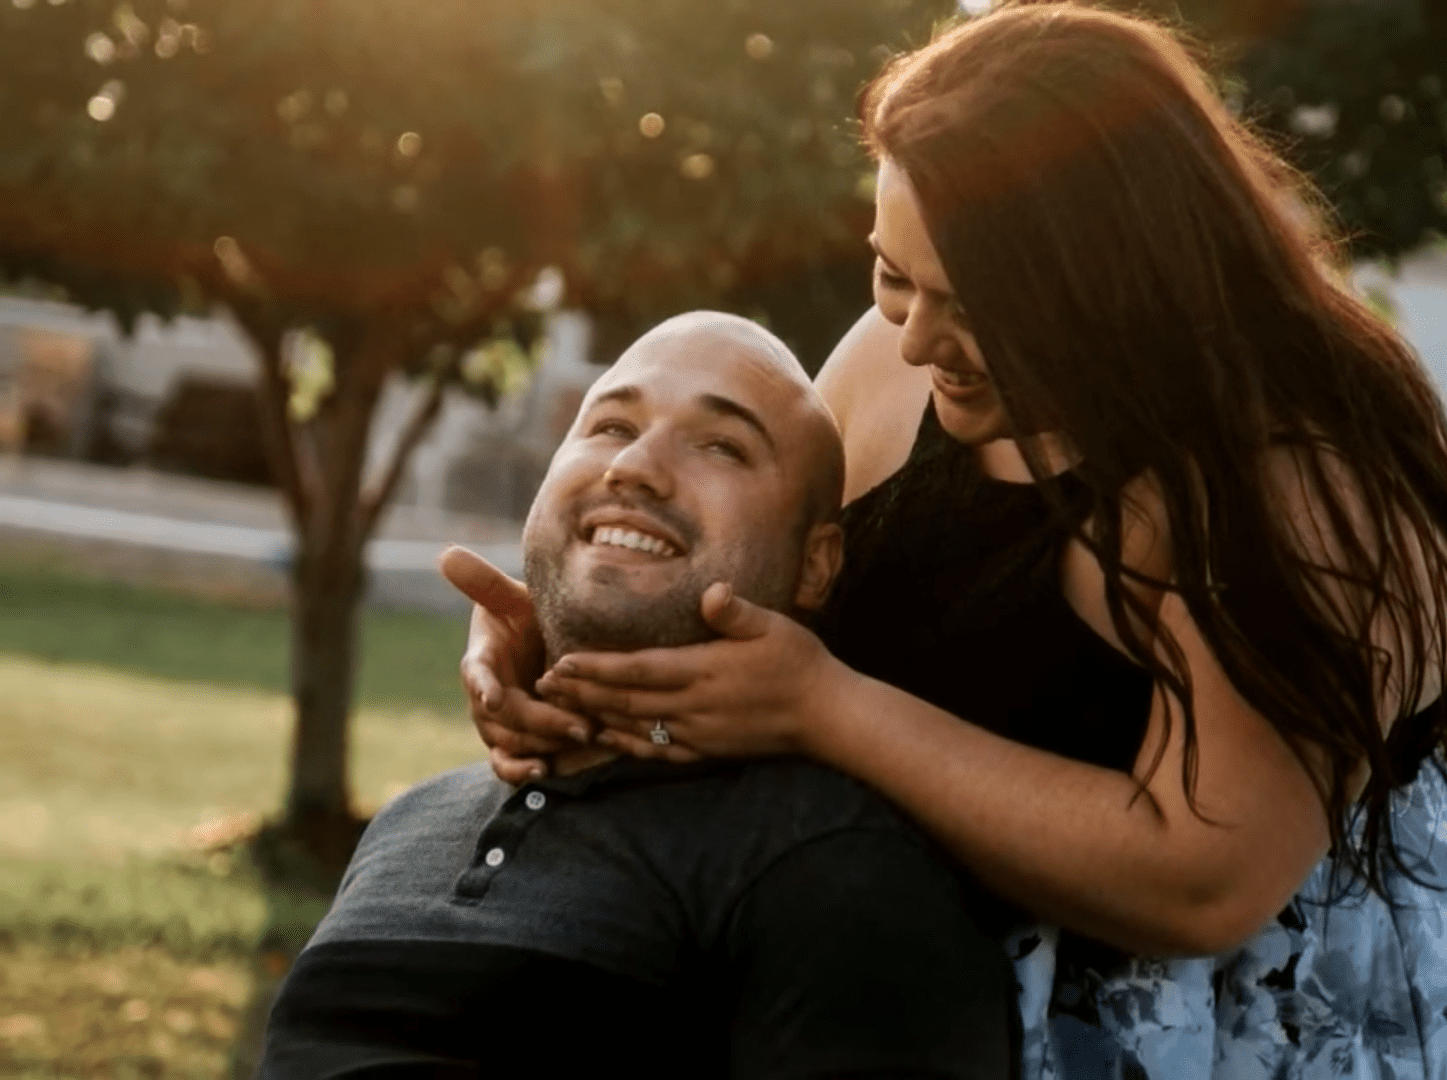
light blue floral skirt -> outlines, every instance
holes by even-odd
[[[1021,989],[1024,1080],[1447,1080],[1447,890],[1447,858],[1447,789],[1441,758],[1426,763],[1415,781],[1397,792],[1392,809],[1395,833],[1405,860],[1422,883],[1393,872],[1388,879],[1396,908],[1359,888],[1330,904],[1332,867],[1326,862],[1318,866],[1286,911],[1244,946],[1220,957],[1161,960],[1130,958],[1104,974],[1057,971],[1062,939],[1058,931],[1040,926],[1014,933],[1008,941]],[[1084,997],[1087,1008],[1061,1008]]]

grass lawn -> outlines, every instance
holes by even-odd
[[[0,1077],[220,1077],[228,1073],[232,1042],[258,1023],[255,1006],[325,907],[325,898],[269,890],[243,860],[204,849],[197,841],[276,811],[284,789],[291,706],[282,693],[285,617],[53,575],[0,571]],[[448,619],[368,615],[361,707],[353,725],[353,783],[359,805],[368,809],[419,778],[480,757],[481,749],[460,708],[455,666],[463,629]]]
[[[66,574],[0,565],[0,654],[99,667],[180,682],[279,692],[287,691],[288,615],[283,609],[241,607]],[[441,715],[460,713],[463,707],[457,671],[466,635],[465,619],[368,609],[363,616],[358,704],[405,711],[423,706]]]

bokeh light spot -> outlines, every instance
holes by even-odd
[[[714,174],[716,166],[715,159],[708,153],[696,153],[684,157],[680,163],[680,172],[686,178],[692,180],[705,180]]]
[[[666,127],[666,122],[663,116],[656,112],[650,112],[641,117],[638,124],[640,133],[646,138],[657,138],[662,135]]]
[[[754,33],[745,40],[745,52],[753,60],[762,62],[771,58],[775,50],[775,44],[769,36],[763,33]]]
[[[35,0],[12,0],[12,3],[15,8],[22,10],[26,10],[31,8],[35,5]]]
[[[409,131],[401,135],[397,141],[397,150],[400,155],[407,158],[414,158],[419,155],[422,149],[422,139],[419,133]]]
[[[173,19],[168,17],[161,22],[155,47],[156,55],[164,60],[175,56],[179,52],[182,35],[180,24]]]
[[[349,106],[349,99],[347,93],[341,89],[332,89],[327,92],[324,102],[325,111],[332,117],[339,117],[346,113]]]
[[[108,35],[102,32],[97,32],[90,35],[85,41],[85,53],[90,59],[98,64],[104,65],[109,63],[115,58],[116,52],[115,44]]]
[[[87,112],[90,117],[98,122],[105,122],[112,118],[124,93],[124,84],[118,80],[110,80],[87,102]]]

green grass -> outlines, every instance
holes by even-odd
[[[287,614],[282,610],[248,608],[47,571],[0,566],[0,882],[0,938],[165,943],[181,953],[252,949],[272,925],[305,926],[318,914],[303,897],[265,896],[259,878],[244,865],[223,868],[196,854],[196,828],[211,823],[259,819],[277,812],[284,794],[292,711],[286,692]],[[481,757],[483,751],[462,710],[455,669],[465,630],[461,620],[386,612],[366,612],[358,708],[352,727],[352,783],[363,812],[426,775]]]
[[[86,945],[160,943],[184,955],[251,951],[271,932],[295,940],[321,912],[314,899],[269,893],[248,867],[209,858],[197,850],[199,836],[218,823],[254,821],[276,811],[284,789],[291,704],[280,695],[183,683],[0,655],[0,892],[0,939]],[[420,778],[479,758],[481,751],[470,725],[423,710],[405,712],[362,709],[354,719],[352,777],[358,805],[368,811]]]
[[[104,668],[181,682],[286,693],[287,686],[288,614],[281,608],[250,608],[91,579],[58,571],[0,566],[0,654]],[[465,619],[366,609],[363,614],[358,702],[363,708],[428,708],[442,715],[463,715],[457,668],[466,633]]]
[[[0,1077],[206,1078],[249,1074],[231,1061],[253,1062],[269,996],[288,962],[327,907],[327,898],[268,885],[239,848],[218,854],[202,841],[245,831],[279,808],[285,784],[292,712],[285,690],[286,615],[41,571],[0,566]],[[483,755],[462,710],[455,665],[465,632],[463,621],[369,611],[364,617],[360,705],[353,722],[351,776],[358,808],[366,812],[419,779]]]

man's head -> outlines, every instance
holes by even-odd
[[[669,320],[640,338],[590,390],[534,501],[524,533],[525,572],[551,659],[579,649],[626,649],[695,643],[714,636],[700,616],[700,596],[715,581],[729,582],[739,596],[777,611],[809,610],[821,603],[839,565],[841,544],[837,518],[843,483],[843,456],[837,428],[797,360],[778,339],[746,318],[699,311]]]

